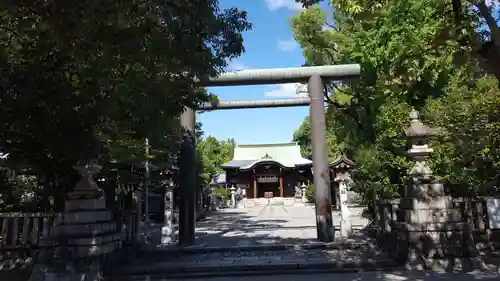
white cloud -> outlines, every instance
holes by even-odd
[[[288,83],[286,84],[281,84],[277,86],[272,86],[276,88],[275,89],[267,92],[265,92],[265,96],[268,97],[286,97],[291,98],[308,97],[307,88],[307,86],[303,84],[297,83]]]
[[[295,0],[266,0],[267,5],[269,10],[274,11],[284,8],[291,10],[301,10],[303,9],[302,4],[295,2]]]
[[[236,60],[232,60],[234,61],[229,62],[229,64],[227,68],[227,71],[239,71],[249,69],[245,64],[240,61]]]
[[[278,40],[278,48],[281,50],[286,52],[295,50],[298,46],[298,45],[295,40]]]

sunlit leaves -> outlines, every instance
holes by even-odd
[[[354,177],[358,191],[368,190],[375,182],[392,195],[402,190],[410,163],[404,155],[406,148],[404,130],[408,125],[408,114],[411,107],[425,111],[424,116],[429,125],[447,128],[456,127],[459,134],[447,133],[439,143],[434,143],[436,166],[440,175],[446,174],[450,182],[476,186],[479,182],[492,181],[498,161],[495,157],[493,136],[498,135],[493,101],[480,95],[473,99],[464,94],[465,89],[470,92],[486,93],[495,96],[497,92],[474,82],[483,83],[484,72],[480,69],[471,45],[470,28],[475,22],[465,22],[458,28],[451,1],[391,1],[333,0],[329,1],[308,1],[312,4],[329,2],[333,9],[334,24],[325,28],[328,11],[318,6],[311,6],[293,18],[291,22],[294,37],[301,46],[307,63],[312,65],[352,63],[360,63],[362,71],[360,79],[354,83],[348,83],[336,88],[327,112],[328,124],[328,143],[333,147],[339,147],[359,163]],[[296,132],[297,140],[308,138],[304,123]],[[484,164],[491,168],[475,176],[474,171]],[[464,33],[458,32],[463,26],[470,37],[464,41]],[[473,160],[457,159],[462,154]],[[337,102],[341,96],[349,102],[345,103]],[[463,0],[465,12],[470,3]],[[465,20],[479,20],[471,16]],[[441,105],[437,111],[435,103]],[[476,99],[472,105],[465,105]],[[466,145],[470,142],[477,145]]]

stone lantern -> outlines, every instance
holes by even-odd
[[[410,147],[410,148],[407,152],[407,156],[412,159],[415,163],[413,167],[410,171],[410,174],[428,179],[431,178],[433,173],[429,166],[427,165],[426,160],[433,151],[433,149],[429,147],[428,143],[430,137],[436,135],[436,130],[429,127],[423,124],[419,119],[419,115],[417,111],[413,110],[410,113],[410,127],[405,131]]]
[[[302,191],[301,195],[302,197],[302,201],[303,203],[307,203],[306,193],[307,187],[305,184],[305,182],[303,182],[301,186],[301,191]]]
[[[347,205],[348,203],[348,185],[352,182],[350,174],[350,170],[355,166],[355,163],[343,154],[332,162],[329,165],[334,174],[334,181],[338,183],[339,187],[339,201],[341,217],[340,233],[343,238],[349,237],[352,233],[352,223],[349,218],[350,213]]]
[[[231,204],[232,208],[235,208],[236,206],[236,189],[233,184],[230,189],[231,199]]]
[[[434,174],[427,162],[428,157],[434,151],[429,146],[429,137],[436,135],[437,131],[423,124],[420,120],[417,112],[413,109],[410,114],[410,125],[406,132],[406,136],[410,147],[406,155],[415,162],[409,173],[410,178],[404,195],[401,201],[399,210],[402,220],[400,224],[396,252],[399,258],[405,260],[407,269],[422,269],[437,266],[460,268],[468,267],[477,268],[483,268],[483,264],[480,259],[474,246],[466,221],[462,218],[460,209],[453,205],[450,197],[444,194],[444,186]]]

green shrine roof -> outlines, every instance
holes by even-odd
[[[303,166],[312,165],[312,161],[308,159],[303,158],[300,152],[300,146],[296,143],[281,143],[277,144],[261,144],[241,145],[237,145],[234,150],[234,155],[232,160],[220,166],[223,168],[236,168],[242,170],[247,170],[252,168],[258,164],[273,162],[285,168],[293,168],[299,166]]]

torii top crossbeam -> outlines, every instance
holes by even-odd
[[[231,72],[226,72],[216,77],[211,78],[207,81],[197,81],[202,86],[235,86],[252,85],[277,84],[299,82],[306,83],[311,76],[318,75],[324,80],[341,80],[359,77],[360,73],[360,64],[347,64],[345,65],[331,65],[304,67],[284,68],[262,69],[246,70]]]

